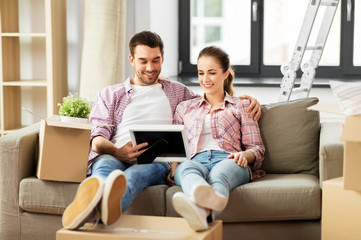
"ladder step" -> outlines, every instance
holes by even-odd
[[[320,45],[318,46],[307,46],[305,50],[321,50],[324,48]]]
[[[339,1],[340,0],[321,0],[320,5],[325,6],[337,6],[337,5]]]
[[[307,98],[310,92],[315,75],[315,70],[317,67],[321,57],[328,34],[332,23],[333,17],[337,9],[338,4],[341,0],[310,0],[306,14],[297,43],[290,62],[281,66],[281,71],[284,76],[282,80],[278,101],[289,101],[290,97],[297,98]],[[313,46],[307,46],[308,37],[311,32],[314,22],[313,22],[321,5],[326,7],[317,39]],[[299,87],[295,88],[294,87],[296,77],[296,71],[298,70],[301,63],[303,63],[301,67],[302,72],[303,72]],[[302,62],[303,55],[306,50],[314,50],[311,52],[310,61]]]
[[[295,94],[293,93],[307,92],[308,90],[308,88],[304,87],[300,88],[302,87],[300,87],[292,89],[292,93]]]

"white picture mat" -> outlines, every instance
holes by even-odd
[[[184,148],[185,152],[185,156],[159,156],[153,161],[162,162],[180,162],[185,161],[190,159],[190,152],[188,146],[188,142],[186,132],[184,126],[185,125],[169,125],[165,124],[153,125],[148,125],[144,124],[146,125],[133,125],[129,127],[129,130],[131,139],[133,146],[138,145],[135,134],[138,132],[157,133],[176,133],[178,132],[181,136],[182,140],[182,144]]]

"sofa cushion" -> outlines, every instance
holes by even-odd
[[[170,187],[167,185],[157,185],[151,186],[143,190],[141,194],[136,197],[132,204],[123,214],[138,215],[161,216],[165,216],[166,212],[166,202],[165,198],[166,190]]]
[[[29,177],[24,179],[20,182],[19,197],[19,205],[22,210],[35,213],[40,213],[61,215],[67,206],[73,201],[79,184],[77,183],[70,183],[40,180],[35,177]],[[163,216],[165,215],[165,192],[168,187],[167,185],[155,185],[147,188],[135,199],[133,203],[125,213],[125,214]]]
[[[297,100],[286,102],[271,104],[262,106],[262,115],[259,121],[259,125],[263,141],[266,149],[265,156],[262,167],[267,173],[303,173],[312,174],[318,177],[319,169],[318,164],[320,121],[319,112],[313,111],[308,111],[307,107],[314,105],[318,102],[318,98],[306,98],[308,99]]]
[[[28,177],[21,180],[19,190],[19,207],[25,211],[39,213],[54,214],[61,215],[65,209],[72,201],[76,193],[78,187],[78,183],[67,183],[51,181],[46,181],[40,180],[35,177]]]
[[[321,215],[321,192],[317,177],[309,174],[269,174],[262,178],[235,188],[230,193],[229,200],[227,206],[222,213],[216,218],[226,222],[244,222],[267,221],[300,220],[305,220],[320,219]],[[171,203],[171,199],[174,193],[181,190],[181,187],[176,186],[168,189],[166,193],[167,195],[167,216],[179,216],[175,211]]]

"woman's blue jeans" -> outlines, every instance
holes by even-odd
[[[191,160],[183,162],[178,166],[175,172],[175,184],[181,186],[186,196],[193,200],[191,191],[194,184],[201,183],[207,183],[211,185],[215,191],[223,195],[228,199],[230,190],[242,184],[248,183],[250,177],[248,168],[243,168],[234,163],[232,159],[227,159],[228,153],[223,151],[209,150],[196,154]],[[217,215],[222,211],[218,211],[216,215]]]
[[[132,165],[124,163],[120,161],[115,157],[110,155],[105,154],[98,157],[95,161],[92,167],[92,176],[99,176],[105,180],[112,171],[119,169],[123,171],[126,177],[127,181],[127,187],[125,192],[121,201],[122,211],[125,211],[131,205],[133,201],[143,190],[149,186],[153,185],[162,184],[166,184],[166,178],[170,171],[170,167],[168,163],[162,162],[154,162],[150,164],[136,164]]]

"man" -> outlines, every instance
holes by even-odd
[[[89,156],[88,173],[89,177],[80,184],[74,200],[67,208],[63,215],[63,224],[65,228],[74,229],[81,227],[84,223],[100,218],[103,223],[107,225],[115,222],[119,217],[131,204],[136,197],[148,186],[166,183],[166,179],[170,171],[169,163],[159,162],[154,162],[150,164],[137,164],[137,158],[146,150],[140,150],[147,146],[147,142],[132,147],[128,130],[130,125],[139,124],[172,124],[174,111],[179,102],[196,97],[194,93],[181,83],[171,81],[160,76],[162,64],[164,60],[163,42],[158,34],[147,31],[143,31],[134,35],[129,43],[129,60],[134,69],[135,77],[129,78],[123,83],[108,87],[102,90],[97,96],[90,115],[90,122],[94,125],[91,136],[91,147],[92,151]],[[260,115],[260,105],[254,98],[246,97],[252,100],[250,116],[258,119]]]

